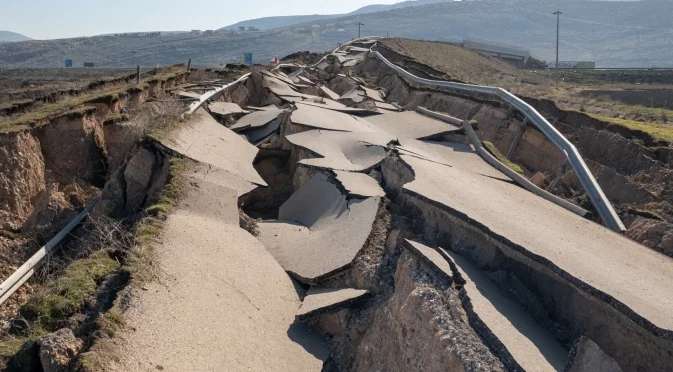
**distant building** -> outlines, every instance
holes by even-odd
[[[587,61],[558,61],[558,68],[579,69],[595,69],[595,62]],[[555,68],[556,62],[548,62],[548,68]]]
[[[238,29],[238,31],[245,31],[245,27],[243,26],[239,26]]]
[[[192,33],[200,34],[201,32],[201,30],[191,30],[191,34]]]
[[[246,28],[248,29],[246,30],[251,31],[259,31],[259,29],[253,26],[250,26]]]
[[[341,28],[340,28],[336,31],[341,32],[345,32],[345,29]]]
[[[313,28],[321,28],[321,26],[317,24],[312,25]]]

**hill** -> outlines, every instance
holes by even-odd
[[[93,62],[102,67],[131,66],[133,59],[131,51],[137,51],[137,61],[144,65],[183,63],[191,58],[193,62],[224,63],[242,59],[243,53],[252,51],[255,61],[265,63],[271,58],[305,50],[322,52],[357,36],[357,20],[363,21],[362,34],[412,38],[416,39],[452,41],[467,36],[521,46],[530,49],[537,58],[549,61],[555,57],[556,19],[551,13],[562,8],[560,60],[595,60],[601,67],[673,67],[673,34],[668,14],[673,14],[673,1],[615,2],[579,1],[565,2],[526,0],[502,1],[450,1],[319,20],[258,32],[222,32],[214,34],[186,34],[132,37],[98,36],[98,37],[14,43],[0,45],[0,67],[23,67],[27,66],[62,67],[64,59],[73,59],[76,66],[81,66],[82,61]]]
[[[346,16],[378,12],[390,10],[423,5],[440,2],[452,1],[454,0],[413,0],[411,1],[406,1],[395,4],[373,4],[362,7],[352,12],[345,14],[317,15],[294,15],[288,16],[266,17],[247,20],[243,21],[221,28],[221,30],[238,29],[238,27],[254,27],[263,30],[267,30],[281,27],[285,27],[303,23],[335,18]]]
[[[266,17],[242,21],[222,28],[220,30],[238,29],[238,27],[254,27],[263,30],[289,26],[302,23],[325,19],[334,18],[336,15],[291,15],[293,16],[288,16]]]
[[[23,41],[31,40],[31,39],[21,34],[9,31],[0,31],[0,43],[18,42]]]

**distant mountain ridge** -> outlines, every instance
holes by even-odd
[[[18,42],[32,40],[32,39],[25,36],[21,34],[9,31],[0,31],[0,43]]]
[[[456,1],[454,0],[411,0],[393,4],[373,4],[362,7],[352,12],[343,14],[303,15],[280,16],[259,18],[241,21],[231,25],[223,27],[219,30],[228,29],[237,29],[240,27],[254,27],[261,30],[266,30],[283,27],[286,27],[298,24],[335,18],[360,14],[365,14],[391,10],[443,2]]]
[[[253,53],[254,62],[267,63],[272,57],[279,57],[299,51],[323,52],[358,35],[357,21],[364,23],[361,34],[456,42],[466,36],[529,49],[536,58],[547,61],[554,60],[556,49],[556,17],[552,13],[559,9],[560,0],[492,0],[488,1],[450,1],[431,3],[415,2],[418,6],[392,5],[402,8],[311,21],[270,30],[238,32],[164,34],[150,37],[112,36],[6,43],[0,44],[0,68],[33,67],[61,67],[66,59],[71,59],[75,65],[93,61],[97,67],[122,67],[137,63],[146,66],[192,62],[218,64],[242,60],[245,53]],[[633,1],[594,1],[574,0],[564,2],[562,10],[559,56],[561,61],[595,61],[598,67],[673,67],[673,29],[669,18],[673,11],[673,1],[663,0]],[[132,50],[139,51],[134,57]]]

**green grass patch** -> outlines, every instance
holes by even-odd
[[[119,263],[111,258],[105,249],[94,253],[83,259],[77,260],[67,267],[62,275],[34,294],[26,304],[22,306],[21,313],[25,318],[33,322],[33,326],[37,325],[48,331],[52,331],[59,327],[63,320],[83,308],[89,298],[94,294],[99,283],[109,275],[120,269]]]
[[[126,323],[124,316],[120,310],[116,309],[112,309],[104,314],[99,325],[102,331],[104,331],[106,335],[113,338],[116,334]]]
[[[498,160],[514,171],[520,174],[524,175],[523,169],[518,165],[512,162],[499,152],[499,151],[493,143],[488,141],[483,141],[482,143],[485,148]]]
[[[128,115],[124,114],[112,114],[114,115],[110,115],[103,121],[103,125],[109,125],[118,123],[126,121],[130,120],[129,119]]]
[[[0,340],[0,367],[4,371],[9,361],[14,357],[14,363],[11,363],[17,368],[27,368],[28,365],[34,364],[33,361],[35,342],[40,336],[47,334],[47,332],[39,328],[37,329],[32,329],[30,335],[26,336],[8,336]]]
[[[136,248],[133,255],[127,260],[127,265],[132,276],[134,282],[142,282],[151,279],[154,275],[151,262],[153,258],[155,245],[162,230],[166,217],[173,209],[183,190],[183,180],[181,175],[184,171],[186,167],[186,163],[184,159],[180,158],[171,158],[169,168],[169,178],[162,190],[158,201],[154,204],[146,209],[148,216],[141,220],[136,230]]]
[[[634,130],[639,130],[649,134],[656,140],[669,142],[673,142],[673,125],[655,123],[651,123],[627,119],[615,118],[599,114],[588,113],[586,114],[596,119],[625,127]]]
[[[128,97],[129,94],[126,89],[118,89],[120,90],[111,91],[89,99],[83,103],[101,103],[109,105],[121,99]]]
[[[632,209],[628,212],[647,218],[657,220],[664,222],[665,222],[665,219],[658,213],[654,211],[645,210],[637,209]]]
[[[0,133],[27,129],[34,125],[38,125],[43,124],[54,118],[66,114],[83,112],[80,110],[87,109],[86,104],[101,103],[110,104],[122,98],[126,97],[133,92],[140,92],[148,87],[150,82],[161,82],[176,78],[189,73],[182,68],[175,67],[169,69],[165,72],[148,77],[150,81],[146,81],[138,85],[118,87],[105,90],[92,92],[75,96],[71,96],[54,103],[42,105],[33,110],[20,115],[10,117],[3,121],[0,121]],[[97,82],[90,87],[96,87],[100,84]]]

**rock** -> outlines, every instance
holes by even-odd
[[[124,171],[124,178],[126,181],[126,212],[130,214],[135,213],[142,205],[146,197],[146,192],[150,184],[151,179],[156,158],[153,153],[142,147],[130,160]]]
[[[37,343],[39,347],[39,356],[42,367],[45,372],[54,372],[67,371],[70,361],[79,353],[84,343],[79,339],[75,337],[71,329],[67,328],[63,328],[53,333],[48,334],[37,339]]]
[[[599,346],[588,338],[582,336],[574,346],[569,355],[569,361],[565,371],[568,372],[621,372],[622,370],[616,362],[609,356],[602,351]]]
[[[235,103],[241,107],[246,107],[249,95],[249,91],[248,90],[244,85],[240,84],[239,84],[237,88],[231,93],[231,102]]]
[[[542,189],[546,187],[547,180],[545,175],[541,172],[537,172],[531,177],[530,181],[538,187]]]

